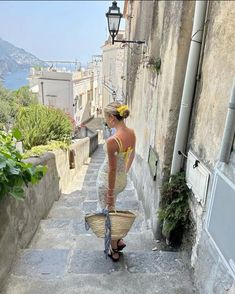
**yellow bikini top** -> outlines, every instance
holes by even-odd
[[[133,148],[132,147],[128,147],[126,151],[123,151],[123,145],[120,138],[116,136],[113,136],[114,139],[118,145],[119,149],[119,154],[123,154],[126,162],[128,160],[130,155],[133,150]]]

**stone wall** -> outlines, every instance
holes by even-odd
[[[228,107],[230,96],[235,75],[235,60],[234,55],[235,41],[234,37],[235,21],[235,3],[228,1],[212,1],[210,6],[208,27],[203,58],[201,81],[199,85],[198,95],[194,104],[194,108],[193,123],[191,127],[192,135],[190,144],[194,151],[200,158],[204,160],[209,167],[213,168],[215,164],[218,160]]]
[[[216,294],[228,293],[227,291],[232,285],[232,277],[219,256],[218,252],[212,244],[206,231],[206,218],[208,213],[215,170],[217,168],[221,171],[234,183],[235,166],[231,156],[229,165],[218,163],[225,123],[235,72],[235,60],[234,55],[235,41],[234,37],[235,23],[235,3],[228,1],[212,1],[209,8],[209,18],[204,50],[201,77],[198,87],[197,94],[194,101],[194,105],[190,131],[189,147],[198,158],[211,172],[205,207],[193,200],[193,211],[196,228],[195,240],[192,257],[192,264],[195,269],[195,277],[196,283],[201,293]]]
[[[127,8],[126,15],[128,25],[126,34],[129,40],[146,40],[145,55],[137,45],[133,45],[126,50],[127,59],[126,76],[126,95],[131,114],[126,123],[135,130],[137,138],[136,156],[131,170],[131,174],[139,195],[143,202],[147,219],[157,236],[159,231],[156,213],[160,201],[159,189],[163,180],[168,176],[171,164],[179,111],[192,29],[195,1],[126,1]],[[234,36],[235,26],[235,3],[231,1],[210,1],[208,14],[207,31],[202,61],[202,68],[200,78],[194,99],[187,146],[211,172],[205,205],[201,205],[193,196],[190,202],[191,215],[195,224],[195,235],[191,260],[193,266],[195,270],[195,281],[201,294],[223,294],[232,289],[233,280],[215,248],[209,239],[205,226],[205,222],[208,212],[215,170],[219,169],[234,183],[235,166],[233,156],[226,167],[219,164],[218,160],[232,86],[235,75],[235,60],[234,56],[235,40]],[[153,147],[158,156],[157,177],[156,182],[153,181],[148,164],[149,145]],[[161,58],[161,68],[159,74],[146,67],[148,57]],[[235,141],[232,148],[235,150]]]
[[[89,147],[89,156],[91,156],[97,148],[98,146],[98,138],[99,140],[98,132],[95,133],[89,130],[90,131],[90,135],[88,131],[88,134],[90,142]]]
[[[12,197],[6,196],[0,200],[0,269],[0,284],[9,271],[18,249],[26,248],[36,231],[41,219],[46,218],[54,201],[58,200],[62,192],[66,190],[76,176],[82,164],[88,159],[89,153],[89,138],[84,138],[71,145],[70,149],[75,150],[75,168],[70,170],[69,159],[69,152],[67,151],[59,150],[53,153],[51,152],[47,153],[39,158],[32,158],[27,160],[35,165],[42,164],[48,166],[48,172],[36,186],[30,185],[25,190],[25,197],[24,201],[15,200]]]
[[[129,36],[131,40],[146,40],[147,47],[145,56],[141,55],[141,48],[133,44],[132,49],[128,49],[127,80],[127,86],[126,90],[127,102],[131,111],[130,118],[127,119],[127,124],[135,130],[137,139],[136,156],[133,166],[132,173],[132,177],[137,186],[138,192],[143,201],[147,219],[149,220],[155,233],[157,232],[157,210],[159,203],[159,191],[163,178],[168,175],[171,162],[178,116],[180,102],[189,47],[194,7],[194,2],[188,1],[128,1],[129,5],[128,15],[129,23]],[[155,151],[158,157],[157,180],[154,182],[149,169],[148,162],[149,148],[150,144]],[[159,75],[155,72],[145,66],[150,57],[161,58],[161,67]]]

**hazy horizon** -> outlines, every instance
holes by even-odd
[[[76,59],[84,65],[91,60],[92,55],[101,54],[101,47],[108,36],[107,21],[105,15],[113,1],[0,1],[0,38],[4,39],[17,47],[22,48],[42,60],[69,60],[73,61]],[[124,1],[117,1],[119,6],[123,11]]]

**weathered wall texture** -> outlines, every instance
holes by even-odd
[[[4,197],[0,202],[0,270],[0,285],[10,268],[18,249],[25,248],[32,238],[37,229],[39,223],[41,219],[46,217],[54,201],[59,199],[61,192],[65,191],[69,185],[70,185],[84,161],[88,160],[89,144],[89,138],[79,140],[70,147],[76,152],[75,163],[75,169],[71,170],[69,168],[68,152],[60,150],[53,153],[48,153],[37,159],[30,159],[29,161],[36,165],[41,164],[48,166],[48,172],[36,186],[29,185],[29,188],[25,189],[26,196],[24,201],[17,201],[11,197]]]
[[[125,8],[125,16],[127,21],[126,34],[129,40],[146,40],[147,47],[143,56],[141,49],[136,45],[130,45],[126,50],[127,61],[126,72],[126,95],[131,114],[126,123],[135,130],[137,138],[136,156],[131,173],[133,179],[139,195],[142,198],[147,218],[154,231],[158,233],[156,212],[159,204],[159,189],[164,178],[168,175],[171,164],[176,130],[189,48],[194,14],[195,1],[126,1]],[[211,172],[206,201],[204,206],[198,203],[193,196],[190,202],[191,214],[195,224],[195,237],[191,260],[195,271],[195,280],[201,294],[225,294],[232,286],[233,280],[215,248],[211,243],[205,228],[205,220],[207,216],[211,196],[215,170],[220,169],[234,184],[235,165],[234,150],[228,165],[219,164],[218,160],[232,86],[235,75],[235,40],[234,36],[235,26],[235,1],[210,1],[204,52],[203,54],[201,75],[194,100],[190,124],[189,137],[187,146]],[[158,156],[157,179],[155,183],[152,179],[148,164],[149,145],[154,148]],[[148,57],[160,57],[162,63],[159,75],[147,68]],[[232,148],[235,150],[235,141]]]
[[[191,141],[191,145],[195,153],[206,162],[212,168],[218,159],[228,106],[233,82],[235,75],[235,40],[234,36],[235,24],[235,3],[228,1],[212,1],[210,6],[208,28],[206,39],[202,69],[202,75],[199,92],[195,108],[193,133]]]
[[[218,162],[222,139],[231,91],[235,74],[235,40],[234,36],[235,26],[235,3],[230,1],[212,1],[210,5],[208,27],[203,58],[201,79],[199,83],[198,94],[195,98],[191,128],[191,138],[189,142],[189,147],[198,157],[201,163],[205,164],[210,169],[211,175],[207,197],[206,205],[203,207],[195,201],[192,207],[196,226],[196,241],[193,248],[192,263],[195,269],[195,276],[197,285],[201,293],[217,293],[219,294],[226,293],[232,284],[232,279],[217,252],[211,243],[205,229],[205,220],[207,216],[210,202],[212,185],[214,179],[215,165],[220,170],[235,184],[234,176],[235,172],[234,155],[231,154],[230,163],[226,165]]]
[[[111,38],[110,36],[102,47],[103,55],[102,71],[103,77],[102,100],[103,108],[108,104],[114,100],[122,100],[123,95],[122,91],[123,61],[124,55],[124,51],[121,47],[121,43],[117,43],[111,44]],[[120,40],[124,40],[124,32],[120,30],[115,39]]]
[[[127,70],[127,101],[131,110],[131,114],[128,120],[128,125],[134,128],[136,133],[137,139],[136,157],[132,171],[132,175],[144,203],[147,218],[151,221],[155,233],[157,229],[156,215],[159,201],[159,188],[163,179],[168,173],[170,167],[181,96],[192,27],[192,19],[194,7],[194,2],[170,1],[135,1],[129,3],[129,9],[128,14],[132,16],[129,24],[131,40],[146,40],[148,47],[145,55],[156,58],[160,57],[162,63],[159,75],[146,67],[146,61],[141,54],[141,50],[136,46],[129,50]],[[148,163],[148,154],[150,145],[154,148],[159,158],[158,163],[157,180],[155,183],[150,174]]]

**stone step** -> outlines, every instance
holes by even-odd
[[[79,209],[79,215],[76,215],[76,210],[71,210],[70,208],[66,209],[57,210],[57,214],[54,213],[55,217],[53,218],[49,218],[45,220],[41,220],[36,234],[34,236],[29,245],[29,248],[76,248],[78,243],[80,246],[80,239],[85,239],[91,237],[96,237],[90,228],[87,232],[85,225],[85,212],[81,212]],[[147,226],[143,214],[138,214],[129,232],[128,236],[133,235],[135,240],[139,238],[135,236],[139,233],[141,239],[141,234],[145,237],[144,233],[146,232]],[[98,238],[96,243],[99,244]],[[148,244],[149,239],[146,239]]]
[[[28,249],[20,250],[10,275],[6,281],[2,294],[49,294],[53,293],[60,294],[79,294],[115,294],[123,293],[132,294],[150,294],[154,293],[167,294],[190,294],[197,293],[191,281],[191,273],[180,252],[166,252],[164,246],[154,240],[153,236],[146,223],[142,204],[138,200],[138,196],[129,176],[126,189],[117,196],[116,208],[134,211],[138,214],[132,227],[125,239],[127,246],[123,251],[119,263],[114,263],[110,258],[106,259],[103,251],[104,247],[104,240],[96,237],[91,230],[86,231],[84,218],[86,213],[97,210],[97,202],[96,181],[99,169],[105,156],[101,145],[73,177],[72,185],[62,194],[59,200],[55,202],[49,214],[47,219],[41,220],[37,232],[29,245]]]
[[[48,218],[60,218],[65,219],[63,218],[71,219],[75,219],[83,215],[83,213],[81,205],[79,205],[79,202],[76,202],[76,205],[71,206],[71,207],[63,205],[65,204],[59,202],[54,204],[48,215]]]
[[[3,290],[2,294],[28,294],[33,292],[34,294],[69,293],[129,293],[140,293],[185,294],[197,293],[191,281],[191,275],[186,265],[178,253],[166,252],[129,252],[122,255],[118,263],[112,262],[109,258],[105,259],[104,253],[100,251],[65,250],[59,249],[36,250],[27,249],[22,251],[19,255],[17,260]]]
[[[82,186],[82,193],[85,197],[86,200],[97,200],[98,196],[97,197],[96,183],[91,182],[91,185],[89,186],[87,186],[87,184]],[[135,190],[128,190],[130,191],[125,191],[119,194],[118,197],[118,201],[123,201],[128,200],[126,201],[133,200],[138,200],[137,198],[137,194]]]
[[[91,159],[90,163],[89,163],[91,167],[95,167],[99,166],[104,162],[105,156],[99,156],[99,158],[95,158],[97,159],[93,158]]]
[[[60,294],[121,294],[180,294],[194,294],[198,293],[189,279],[188,275],[182,279],[180,275],[151,274],[146,274],[138,273],[136,274],[124,272],[114,272],[111,274],[104,274],[100,275],[92,274],[87,275],[71,274],[61,279],[44,279],[43,281],[39,278],[20,277],[12,275],[10,278],[8,283],[1,293],[4,294],[49,294],[53,293]]]
[[[124,240],[126,244],[127,245],[123,251],[125,254],[125,252],[144,251],[150,251],[158,245],[154,239],[151,231],[144,231],[146,232],[138,233],[129,233],[124,239]],[[76,244],[74,248],[76,248],[82,250],[86,250],[93,251],[100,250],[100,251],[104,250],[104,239],[100,238],[97,238],[93,233],[91,234],[83,234],[76,237]]]
[[[83,234],[92,234],[92,231],[88,232],[85,228],[84,214],[81,216],[73,219],[69,217],[70,218],[62,218],[42,220],[41,221],[38,228],[37,233],[36,233],[28,246],[30,248],[64,248],[68,249],[75,248],[77,242],[76,240],[78,235]]]
[[[15,275],[32,277],[35,276],[42,276],[46,271],[50,276],[51,278],[56,277],[63,276],[67,273],[86,274],[94,273],[98,274],[107,273],[111,273],[113,270],[118,271],[122,270],[132,273],[156,273],[160,270],[164,273],[172,273],[187,270],[187,267],[179,252],[154,251],[122,252],[119,263],[113,263],[110,259],[106,259],[103,250],[94,250],[94,251],[75,249],[25,249],[20,251],[11,272]]]
[[[87,196],[87,194],[86,192],[81,190],[82,191],[74,191],[73,193],[69,194],[65,194],[61,195],[61,196],[58,201],[54,202],[53,206],[54,207],[52,208],[61,206],[68,207],[77,207],[81,205],[85,200]]]
[[[119,199],[119,197],[115,204],[116,210],[130,210],[136,212],[144,213],[142,207],[142,206],[138,200],[132,199]],[[85,200],[82,205],[82,208],[85,213],[89,213],[96,212],[98,208],[98,200],[94,199],[95,200]],[[96,197],[97,199],[97,196]]]
[[[75,220],[70,220],[66,219],[62,220],[54,220],[47,220],[41,222],[36,235],[34,237],[30,243],[28,247],[32,249],[46,249],[50,248],[71,249],[75,248],[79,249],[88,250],[103,250],[104,246],[104,240],[101,238],[97,238],[94,233],[90,230],[86,231],[83,220],[79,221]],[[125,242],[128,244],[124,251],[134,251],[139,250],[148,251],[157,246],[157,244],[153,237],[151,230],[139,232],[138,230],[131,230],[125,238]]]

